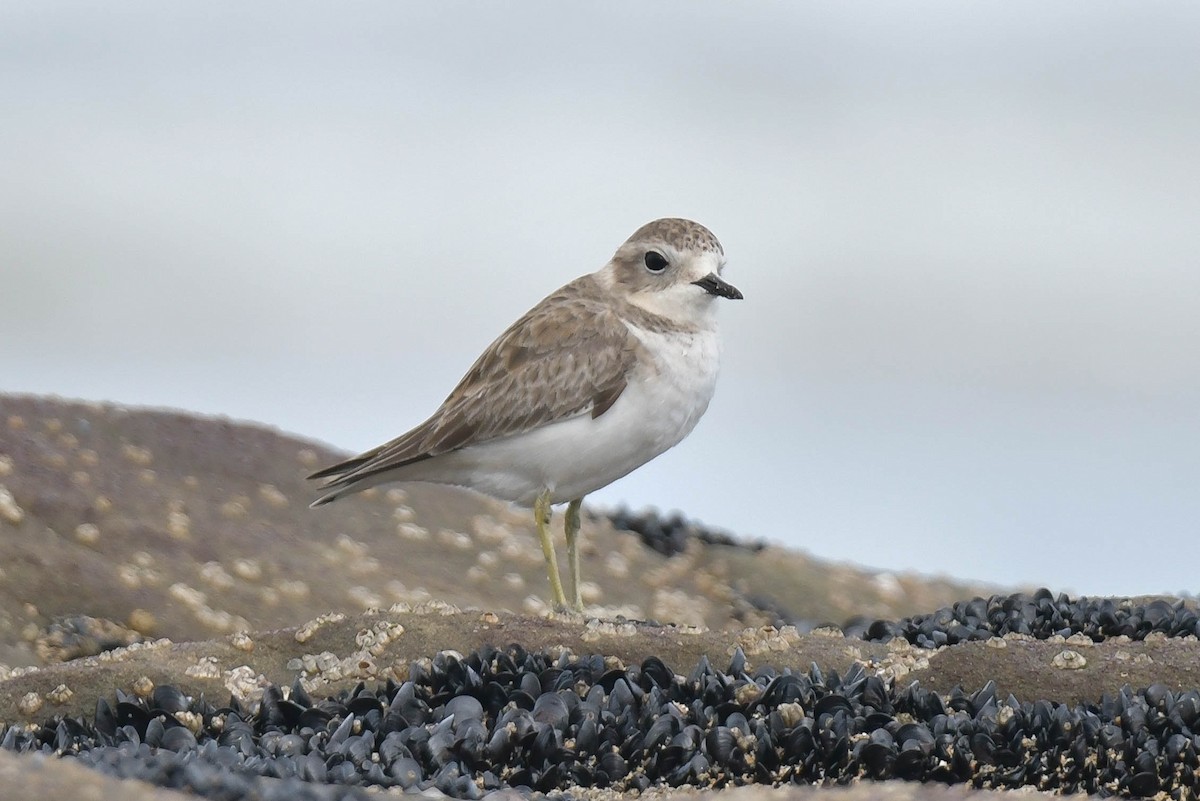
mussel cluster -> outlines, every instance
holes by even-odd
[[[1056,635],[1067,637],[1081,633],[1096,642],[1121,635],[1140,641],[1155,631],[1170,637],[1200,636],[1200,616],[1181,599],[1171,602],[1160,599],[1142,603],[1129,599],[1056,596],[1044,587],[1031,594],[996,595],[957,603],[931,613],[894,621],[858,619],[843,626],[846,635],[883,643],[899,636],[920,647],[934,648],[966,641],[983,640],[1012,633],[1043,639]]]
[[[685,551],[690,540],[694,539],[706,544],[745,549],[756,552],[766,548],[766,541],[744,539],[722,530],[708,528],[701,524],[687,519],[679,511],[663,516],[653,509],[635,513],[624,507],[606,514],[614,528],[638,534],[643,544],[652,550],[669,557]]]
[[[466,656],[447,651],[412,665],[408,681],[358,686],[333,698],[313,699],[298,682],[289,688],[271,687],[252,709],[233,701],[221,708],[160,685],[147,700],[119,693],[115,705],[101,699],[93,718],[56,720],[34,730],[12,727],[0,733],[0,748],[61,754],[111,774],[139,778],[212,798],[365,798],[368,785],[417,792],[433,788],[453,797],[475,799],[492,790],[509,787],[549,792],[588,786],[640,791],[654,785],[717,787],[754,783],[844,783],[861,778],[961,783],[980,788],[1029,786],[1047,790],[1194,799],[1200,740],[1200,693],[1154,685],[1142,691],[1123,690],[1094,704],[1076,706],[998,697],[993,682],[972,693],[941,695],[911,684],[899,690],[856,665],[843,676],[817,668],[797,673],[763,666],[750,670],[740,649],[724,671],[703,658],[688,675],[679,675],[656,657],[628,669],[603,656],[531,653],[514,644],[504,649],[486,648]]]

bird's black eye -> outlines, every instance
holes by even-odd
[[[648,270],[654,273],[661,273],[668,265],[667,259],[661,253],[651,250],[645,253],[644,260],[645,265]]]

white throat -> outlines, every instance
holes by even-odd
[[[632,305],[677,324],[680,328],[712,330],[717,326],[717,299],[699,287],[691,284],[677,284],[662,290],[635,292],[629,294],[626,298]]]

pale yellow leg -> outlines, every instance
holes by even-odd
[[[550,491],[546,489],[536,500],[534,506],[535,523],[546,563],[548,576],[551,587],[552,601],[555,609],[561,610],[566,608],[566,602],[549,528],[551,517]]]
[[[578,548],[578,537],[581,525],[580,512],[582,497],[569,502],[565,513],[564,528],[566,538],[569,567],[573,589],[573,606],[575,611],[583,612],[583,603],[581,595],[581,583],[580,556]]]

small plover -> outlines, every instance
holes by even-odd
[[[575,610],[582,610],[579,549],[580,505],[584,496],[619,479],[675,445],[691,432],[714,395],[720,349],[715,300],[743,298],[741,292],[720,277],[726,260],[720,243],[707,228],[688,220],[667,217],[641,226],[600,270],[574,280],[545,298],[501,334],[482,354],[434,414],[422,424],[383,445],[312,474],[310,478],[328,480],[314,507],[385,482],[432,482],[466,487],[532,508],[556,608],[567,606],[549,530],[551,505],[567,502],[564,525]]]

